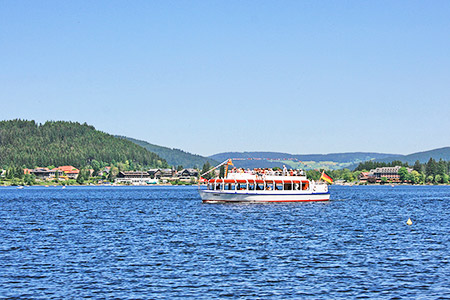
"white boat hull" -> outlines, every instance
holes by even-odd
[[[244,192],[234,191],[225,191],[203,190],[199,191],[201,199],[205,203],[219,203],[230,202],[253,203],[280,202],[297,202],[320,201],[328,201],[330,197],[329,192],[319,193],[315,193],[307,192],[301,193],[289,191],[282,191],[275,193],[271,191],[262,191],[254,192],[248,191]]]

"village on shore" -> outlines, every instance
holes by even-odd
[[[47,185],[134,185],[138,186],[155,185],[189,185],[201,183],[212,177],[223,177],[223,170],[217,169],[212,172],[203,178],[199,176],[200,171],[193,168],[178,168],[150,169],[146,171],[135,170],[131,171],[120,171],[116,168],[107,166],[97,170],[91,169],[78,169],[69,165],[68,166],[52,167],[39,167],[32,169],[14,168],[0,169],[0,186]],[[429,177],[425,177],[425,174],[418,172],[412,168],[401,166],[395,166],[393,167],[378,167],[369,171],[354,172],[354,176],[351,180],[347,180],[340,178],[335,178],[333,184],[340,185],[395,184],[448,184],[449,179],[447,174],[436,175],[443,178]],[[290,170],[294,173],[298,172],[302,174],[306,173],[307,177],[313,180],[318,180],[319,170]],[[280,168],[268,169],[264,172],[278,172]],[[249,170],[237,169],[240,172],[252,172]],[[234,169],[229,172],[237,172],[235,167]],[[335,175],[330,170],[331,176]]]
[[[173,168],[161,169],[150,169],[147,171],[115,171],[110,167],[105,167],[95,173],[95,169],[78,169],[72,166],[62,166],[53,168],[41,167],[30,169],[15,168],[4,170],[0,169],[0,185],[96,185],[150,185],[159,184],[186,185],[198,183],[199,171],[192,168],[177,170]]]

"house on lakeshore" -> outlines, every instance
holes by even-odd
[[[360,183],[374,183],[378,180],[377,179],[372,173],[368,172],[362,172],[358,175],[358,179]]]
[[[98,176],[108,176],[110,172],[111,168],[112,167],[105,167],[104,169],[99,171],[98,174]]]
[[[152,169],[148,170],[149,175],[154,179],[166,180],[173,180],[177,179],[176,177],[177,171],[174,169]]]
[[[57,173],[60,178],[65,180],[64,176],[67,177],[66,179],[76,179],[80,171],[72,166],[62,166],[60,167],[51,169],[47,168],[45,168],[25,169],[24,172],[26,174],[32,174],[36,176],[36,178],[43,180],[49,180],[55,178]]]
[[[161,179],[173,180],[177,173],[177,171],[173,168],[171,169],[160,169],[161,173]]]
[[[157,179],[157,175],[159,175],[160,178],[160,173],[159,171],[158,173],[159,169],[149,169],[148,171],[148,175],[149,174],[151,178],[156,179]]]
[[[400,182],[400,178],[399,171],[402,167],[401,166],[397,166],[393,167],[379,167],[375,169],[370,170],[369,174],[367,176],[367,181],[372,183],[371,178],[375,178],[375,182],[381,182],[381,178],[385,177],[388,181],[395,182]],[[414,169],[410,168],[406,168],[409,174]]]
[[[52,173],[52,177],[56,177],[56,172],[60,173],[57,175],[61,176],[65,175],[66,176],[70,179],[75,179],[77,178],[80,171],[74,167],[72,166],[60,166],[60,167],[50,170]]]
[[[150,172],[140,171],[122,171],[120,172],[119,172],[115,181],[117,183],[135,185],[146,185],[150,182],[153,181],[149,173]]]
[[[193,179],[196,183],[199,174],[197,170],[190,168],[186,169],[184,169],[178,172],[177,173],[176,175],[180,181],[189,182],[191,182]]]
[[[198,171],[194,169],[190,168],[186,169],[184,169],[178,172],[177,173],[177,177],[181,178],[179,179],[185,178],[198,177]]]
[[[50,172],[49,168],[38,168],[40,167],[36,168],[31,170],[29,170],[29,174],[31,174],[35,175],[36,178],[44,180],[49,179],[50,179],[51,173],[53,172]]]

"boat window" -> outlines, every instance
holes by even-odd
[[[256,186],[256,190],[264,190],[264,184],[260,183],[259,182]]]
[[[247,188],[247,184],[238,184],[238,189],[241,190],[246,190]]]
[[[227,190],[234,190],[235,188],[235,184],[233,183],[228,183],[230,184],[225,184],[224,189]]]
[[[285,183],[284,186],[284,190],[292,190],[292,184],[290,183]]]
[[[274,188],[274,184],[272,183],[266,183],[266,188],[264,189],[269,190],[273,190]]]
[[[248,187],[249,190],[255,190],[255,184],[249,184]]]
[[[209,189],[207,190],[213,190],[214,189],[214,185],[211,183],[209,183],[207,188]]]
[[[215,189],[216,190],[222,190],[222,184],[216,184]]]
[[[302,185],[302,190],[307,190],[309,186],[309,185],[310,184],[306,183]]]
[[[279,183],[280,184],[276,184],[275,187],[276,190],[282,190],[283,188],[283,184]]]

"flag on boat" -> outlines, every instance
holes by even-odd
[[[230,160],[229,158],[227,164],[228,166],[233,165],[231,158]]]
[[[204,183],[208,181],[208,180],[200,176],[199,181],[200,183]]]
[[[321,176],[319,180],[323,179],[325,181],[331,184],[333,181],[334,180],[323,171]]]

